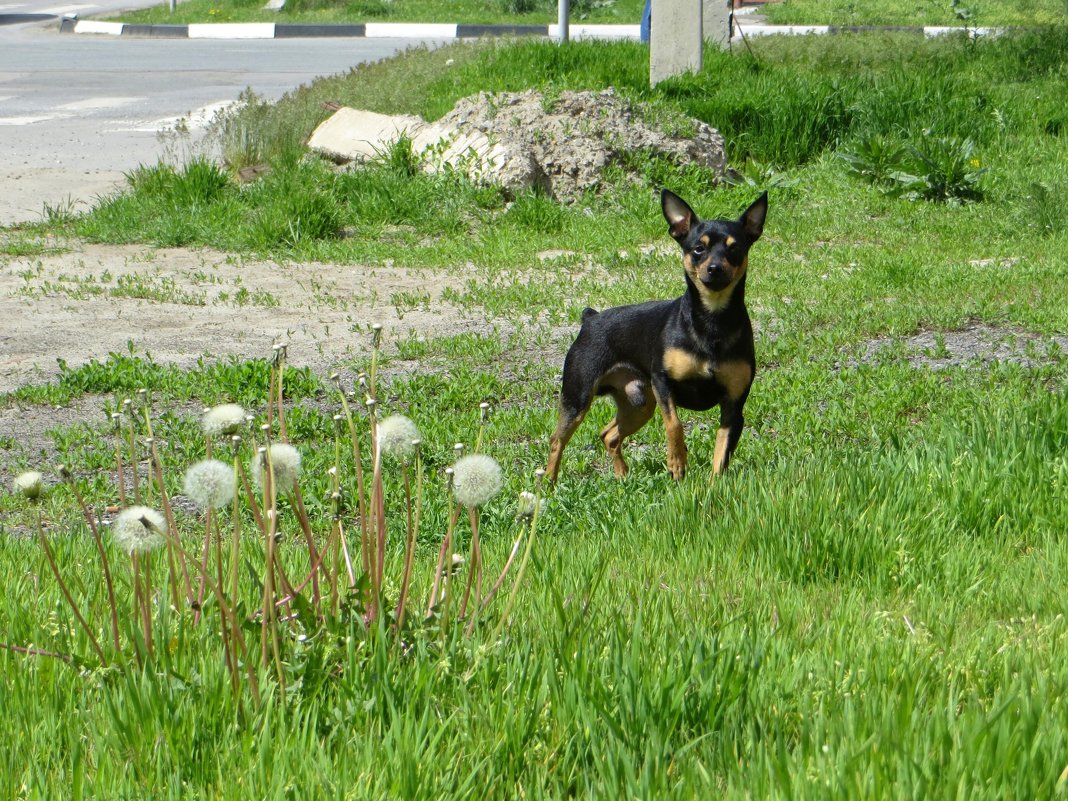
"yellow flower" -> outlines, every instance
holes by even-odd
[[[972,158],[969,163],[971,167],[975,168],[979,168],[982,164],[978,158]]]

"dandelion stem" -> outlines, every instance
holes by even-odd
[[[230,674],[233,692],[236,698],[240,688],[240,679],[237,664],[237,656],[234,652],[234,646],[231,640],[229,615],[224,612],[220,604],[220,618],[221,634],[224,650],[224,656],[227,669]],[[216,574],[215,578],[217,585],[220,589],[224,586],[223,569],[222,536],[217,518],[215,518],[215,548]]]
[[[220,586],[208,575],[207,580],[208,589],[214,594],[223,614],[236,622],[236,610],[227,603]],[[246,659],[245,665],[250,687],[255,703],[260,704],[260,698],[255,670],[250,659]],[[239,626],[235,625],[232,630],[240,654],[248,655],[248,649]],[[184,546],[169,530],[166,534],[168,539],[174,538],[174,544],[176,549],[184,552]]]
[[[127,416],[127,431],[133,487],[134,499],[136,504],[142,504],[142,497],[140,488],[139,465],[139,461],[137,457],[137,453],[135,433],[133,421],[131,416]]]
[[[0,649],[31,656],[44,656],[58,659],[69,664],[72,662],[72,657],[67,654],[49,651],[32,647],[26,647],[0,642]]]
[[[173,536],[175,540],[179,540],[178,534],[170,501],[164,484],[162,467],[154,437],[150,445],[150,460],[161,496],[161,503],[168,530]],[[184,553],[184,548],[174,549],[168,544],[168,558],[171,562],[170,569],[174,571],[173,555],[176,549],[181,570],[187,603],[193,603],[192,586]],[[172,594],[177,604],[177,578],[172,579]],[[172,539],[168,537],[168,543]]]
[[[213,517],[213,509],[208,508],[206,515],[204,541],[200,566],[200,575],[194,613],[193,624],[196,625],[201,617],[201,608],[203,603],[205,588],[205,575],[208,569],[209,558],[211,543],[211,537]]]
[[[363,568],[365,573],[369,572],[369,566],[367,550],[368,540],[368,523],[366,511],[365,488],[361,451],[353,417],[344,392],[341,392],[342,406],[349,432],[357,483],[357,499],[358,511],[361,529],[361,555]],[[350,579],[354,586],[355,581],[350,562],[349,567]]]
[[[515,541],[504,566],[499,576],[489,591],[483,599],[479,609],[480,612],[484,612],[487,608],[503,584],[508,573],[519,551],[523,541],[523,536],[528,524],[524,523]]]
[[[276,591],[274,582],[276,569],[275,541],[277,526],[277,509],[272,462],[269,444],[263,452],[266,463],[264,473],[264,500],[267,522],[267,560],[264,584],[263,607],[263,621],[261,629],[261,661],[265,667],[268,663],[268,639],[279,685],[284,695],[285,685],[284,673],[281,662],[279,635],[275,610]]]
[[[121,647],[118,623],[118,614],[110,565],[94,515],[85,502],[75,482],[72,474],[64,468],[61,473],[74,495],[90,529],[102,566],[109,603],[110,611],[112,636],[116,653],[121,653]]]
[[[433,584],[427,610],[427,618],[431,615],[437,599],[447,555],[450,551],[454,529],[463,507],[457,503],[450,518],[446,534],[441,546]]]
[[[313,535],[299,485],[295,485],[292,492],[292,496],[297,512],[297,516],[307,544],[310,562],[314,565],[320,562],[315,544]],[[321,596],[318,577],[318,570],[313,570],[312,577],[312,588],[314,605],[318,608],[321,603]]]
[[[108,661],[98,641],[89,625],[79,610],[64,581],[58,569],[54,556],[43,529],[40,508],[37,507],[37,529],[38,537],[46,556],[47,561],[64,597],[87,636],[102,665],[107,665]]]
[[[122,456],[122,440],[120,432],[115,444],[115,455],[120,506],[124,507],[128,506],[125,488],[124,466]]]
[[[540,504],[535,497],[533,514],[530,526],[530,530],[523,556],[516,578],[504,610],[494,631],[492,639],[496,640],[507,623],[515,603],[529,560],[536,535]]]
[[[415,536],[416,532],[413,519],[412,498],[409,476],[407,465],[403,465],[402,469],[407,515],[407,532],[405,558],[400,591],[395,613],[396,629],[399,633],[403,627],[406,603],[408,595],[416,540]]]
[[[264,524],[262,514],[254,494],[247,474],[244,467],[235,454],[235,467],[241,479],[241,483],[253,514],[254,519],[258,529],[264,530]]]
[[[154,651],[153,642],[151,610],[151,577],[149,563],[150,556],[146,554],[144,577],[142,575],[140,555],[135,551],[131,556],[133,568],[135,591],[135,607],[139,608],[139,615],[142,626],[146,656],[148,660],[152,660]]]
[[[468,579],[459,613],[459,618],[464,618],[472,586],[474,586],[474,596],[471,617],[465,631],[468,636],[472,633],[477,620],[482,589],[482,564],[479,535],[479,516],[477,508],[472,506],[468,509],[472,532],[471,549],[471,565],[469,571]]]
[[[240,502],[237,493],[234,493],[232,509],[232,520],[233,528],[231,542],[230,567],[231,600],[234,606],[238,606],[240,553],[241,527]],[[243,473],[237,448],[234,448],[234,464],[236,472]],[[236,631],[238,624],[236,618],[232,616],[231,625]]]
[[[279,350],[277,373],[277,406],[279,425],[279,433],[280,437],[283,442],[288,442],[288,437],[284,411],[283,396],[284,398],[283,389],[284,373],[286,357],[286,347],[282,346]]]

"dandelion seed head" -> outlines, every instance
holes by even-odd
[[[232,435],[237,431],[245,420],[245,410],[237,404],[223,404],[214,407],[205,412],[201,420],[202,428],[205,434],[211,437],[222,435]]]
[[[36,471],[27,471],[17,475],[13,482],[13,487],[14,491],[30,501],[35,501],[39,499],[43,491],[43,478],[41,473]]]
[[[129,554],[144,553],[157,549],[165,543],[165,533],[166,523],[163,515],[153,509],[143,506],[131,506],[119,513],[111,525],[112,538],[116,545]]]
[[[517,517],[528,520],[532,518],[539,507],[539,503],[535,494],[528,491],[525,491],[520,493],[517,505]]]
[[[400,415],[392,415],[382,420],[378,425],[378,443],[381,453],[404,463],[410,462],[416,453],[416,447],[412,443],[420,437],[420,433],[414,422],[406,416]]]
[[[270,446],[270,456],[275,492],[285,492],[294,488],[299,477],[301,462],[300,452],[293,446],[285,443],[275,443]],[[267,459],[267,449],[261,448],[259,453],[254,456],[250,465],[250,472],[257,487],[262,490]]]
[[[469,507],[476,507],[485,504],[500,491],[503,481],[502,471],[496,460],[485,454],[476,454],[460,458],[453,467],[453,491],[458,502]]]
[[[184,482],[184,491],[202,510],[223,508],[232,502],[236,491],[236,479],[233,469],[230,465],[219,460],[210,459],[198,462],[190,466],[186,472]]]

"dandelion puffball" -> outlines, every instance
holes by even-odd
[[[460,458],[453,467],[453,491],[458,502],[469,507],[481,506],[492,498],[500,491],[503,481],[502,471],[496,460],[489,456],[480,453]]]
[[[275,492],[284,492],[292,490],[296,484],[299,476],[301,461],[300,452],[291,445],[284,443],[275,443],[270,446],[269,453]],[[259,452],[253,456],[250,466],[253,480],[258,488],[262,490],[266,466],[267,452]]]
[[[227,435],[234,434],[245,421],[245,410],[238,404],[222,404],[209,409],[203,416],[201,420],[202,428],[205,434],[212,437],[226,434]]]
[[[20,474],[13,480],[13,488],[16,493],[20,494],[28,500],[35,501],[39,499],[43,490],[43,478],[41,473],[36,471],[28,471]]]
[[[392,415],[379,422],[377,432],[379,450],[383,455],[392,457],[402,462],[409,462],[416,453],[415,441],[420,439],[420,431],[412,420],[402,415]]]
[[[540,503],[536,495],[528,491],[520,492],[517,508],[517,517],[526,520],[532,519],[536,512],[543,508],[544,502]]]
[[[195,463],[187,469],[184,481],[184,491],[201,510],[222,508],[231,503],[234,497],[236,488],[236,479],[232,466],[219,460],[209,459]]]
[[[148,507],[140,506],[132,506],[119,513],[114,520],[111,527],[112,538],[116,545],[129,554],[141,553],[151,551],[165,544],[165,533],[166,523],[164,517],[158,512]]]

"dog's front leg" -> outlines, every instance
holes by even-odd
[[[687,465],[687,451],[683,426],[678,416],[676,405],[670,393],[670,389],[665,375],[658,375],[653,377],[652,383],[656,400],[664,422],[667,441],[667,467],[673,478],[679,480],[684,477]]]
[[[727,468],[741,435],[744,425],[743,407],[744,400],[739,402],[726,399],[721,404],[721,416],[720,427],[717,434],[713,460],[713,476],[721,475]]]

